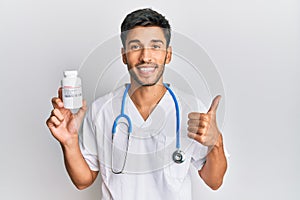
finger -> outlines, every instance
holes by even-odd
[[[208,128],[208,126],[206,125],[203,125],[199,126],[190,126],[187,128],[189,132],[194,133],[200,135],[206,135]]]
[[[61,86],[58,90],[58,98],[62,99],[62,88]]]
[[[191,119],[200,119],[200,113],[196,112],[192,112],[188,114],[188,118]]]
[[[197,133],[199,135],[207,135],[207,133],[208,127],[206,126],[202,127],[199,127]]]
[[[202,128],[207,128],[208,126],[208,122],[201,122],[201,121],[197,123],[195,122],[191,122],[188,124],[188,128],[194,129],[197,128],[197,129]]]
[[[188,128],[188,130],[189,132],[197,134],[199,128],[195,126],[191,127],[190,125]]]
[[[57,97],[54,97],[53,99],[52,97],[52,101],[51,99],[53,107],[56,108],[63,108],[63,103],[61,99]]]
[[[51,121],[49,117],[46,122],[47,127],[49,128],[52,133],[56,127],[55,126]]]
[[[217,110],[219,102],[221,98],[220,94],[219,96],[218,94],[213,100],[211,105],[208,111],[209,112],[215,112]]]
[[[188,134],[188,138],[189,137],[197,141],[202,144],[204,144],[205,140],[205,137],[198,134],[193,133],[189,132]]]
[[[189,119],[188,122],[188,126],[198,126],[200,124],[200,120],[198,119]]]
[[[201,135],[205,135],[205,131],[207,130],[204,126],[203,128],[201,127],[202,128],[196,127],[188,127],[188,131],[195,134]]]
[[[204,128],[208,129],[209,123],[205,121],[200,121],[199,126],[199,128]]]
[[[56,108],[52,110],[52,116],[55,116],[58,120],[62,122],[64,120],[64,116],[62,114],[59,109]]]
[[[60,125],[62,123],[56,118],[58,117],[52,116],[48,119],[47,124],[50,129],[50,126],[55,126],[56,127]]]
[[[208,121],[210,121],[210,115],[204,113],[200,113],[200,121],[210,122]]]
[[[205,113],[192,112],[188,114],[188,118],[191,119],[198,119],[206,121],[209,121],[209,115]]]
[[[207,126],[209,123],[210,122],[209,117],[204,117],[200,119],[189,119],[188,122],[188,126],[198,126],[200,127]]]

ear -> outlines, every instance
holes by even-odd
[[[125,50],[123,47],[121,50],[122,58],[122,60],[124,64],[127,64],[127,60]]]
[[[164,62],[167,64],[169,64],[171,60],[172,56],[172,48],[170,45],[167,49],[166,61]]]

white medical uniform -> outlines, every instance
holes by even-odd
[[[160,200],[188,200],[192,199],[191,182],[191,170],[196,170],[191,168],[191,163],[199,171],[202,167],[206,158],[207,148],[199,143],[187,137],[187,119],[188,113],[192,111],[203,112],[207,111],[201,102],[190,96],[170,87],[177,97],[180,109],[180,130],[181,150],[185,151],[186,158],[184,162],[180,164],[174,163],[172,159],[172,154],[176,149],[176,115],[174,102],[170,93],[167,90],[158,104],[149,116],[146,121],[142,117],[132,101],[128,95],[126,97],[124,113],[129,116],[132,122],[133,130],[127,143],[127,124],[126,120],[122,119],[119,124],[112,144],[112,128],[115,118],[120,114],[121,110],[122,98],[126,87],[122,85],[119,89],[96,100],[89,109],[84,120],[83,127],[83,133],[79,135],[81,151],[91,170],[100,172],[102,180],[102,199],[131,200]],[[111,172],[113,158],[113,167],[120,171],[124,165],[124,169],[122,174],[115,174]],[[128,152],[126,156],[127,145],[128,143]]]

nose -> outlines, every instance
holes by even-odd
[[[152,61],[152,57],[151,48],[146,48],[146,47],[142,49],[140,57],[140,61],[142,61],[146,63],[148,63]]]

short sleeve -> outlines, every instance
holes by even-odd
[[[99,171],[100,168],[99,165],[97,150],[96,133],[93,123],[92,116],[92,109],[89,109],[87,112],[83,122],[81,133],[79,135],[79,139],[80,149],[83,156],[91,170],[95,171]]]
[[[191,158],[191,162],[196,169],[199,170],[202,168],[206,160],[206,157],[208,148],[205,146],[195,141],[193,141],[193,145],[194,147],[193,152]]]

